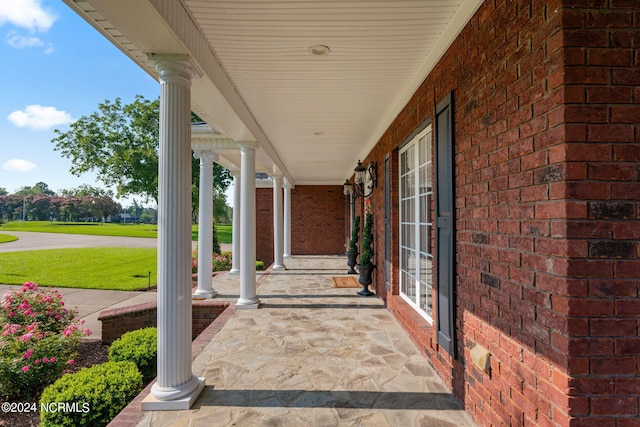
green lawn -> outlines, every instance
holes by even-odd
[[[18,240],[18,237],[10,235],[2,234],[0,234],[0,243],[4,243],[13,241]]]
[[[232,224],[215,224],[216,235],[220,243],[232,243]]]
[[[98,223],[74,223],[39,221],[31,221],[25,222],[15,221],[0,224],[0,231],[18,231],[41,232],[92,235],[156,238],[158,228],[156,224],[128,224],[106,223],[102,224]],[[231,243],[232,226],[227,224],[216,224],[216,233],[220,243]],[[192,239],[197,241],[198,231],[197,225],[192,225]]]
[[[157,274],[156,249],[122,248],[83,248],[81,249],[67,249],[45,250],[3,253],[0,257],[0,283],[20,285],[25,282],[30,281],[46,286],[118,290],[134,290],[148,287],[148,272],[151,271],[151,285],[155,286]]]

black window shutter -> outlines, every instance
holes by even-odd
[[[435,108],[435,177],[436,193],[435,202],[436,224],[436,266],[435,270],[437,293],[437,316],[436,320],[437,334],[437,342],[449,353],[455,357],[456,352],[455,321],[456,296],[455,287],[456,280],[455,265],[455,184],[454,133],[453,92],[450,92]]]

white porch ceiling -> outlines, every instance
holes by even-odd
[[[219,132],[237,140],[256,139],[260,146],[257,155],[258,171],[283,174],[294,184],[341,184],[352,172],[358,159],[366,156],[480,4],[482,0],[315,0],[235,0],[219,1],[197,0],[64,0],[77,12],[156,78],[157,74],[146,53],[186,53],[203,77],[194,81],[192,108]],[[330,54],[315,57],[307,49],[315,45],[329,46]],[[239,164],[237,153],[227,152],[229,164]]]

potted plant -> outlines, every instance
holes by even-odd
[[[363,296],[370,296],[374,294],[367,288],[372,282],[372,273],[376,266],[372,262],[374,252],[373,251],[373,215],[371,211],[370,201],[368,198],[365,202],[365,221],[363,233],[362,252],[358,266],[359,274],[359,283],[363,286],[362,290],[358,292],[358,295]]]
[[[347,264],[350,268],[347,274],[357,274],[357,271],[354,270],[354,266],[357,264],[358,248],[357,244],[359,239],[360,216],[355,216],[352,226],[351,238],[349,242],[349,246],[346,253],[347,257]]]

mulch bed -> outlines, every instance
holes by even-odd
[[[69,373],[78,371],[83,368],[108,361],[108,355],[109,345],[103,345],[101,341],[83,341],[79,342],[78,355],[74,360],[75,364],[64,372]],[[0,412],[0,426],[13,427],[17,426],[26,427],[37,427],[40,423],[40,414],[38,410],[37,412],[14,413],[8,413]],[[28,403],[35,403],[39,407],[39,395],[30,400]]]

